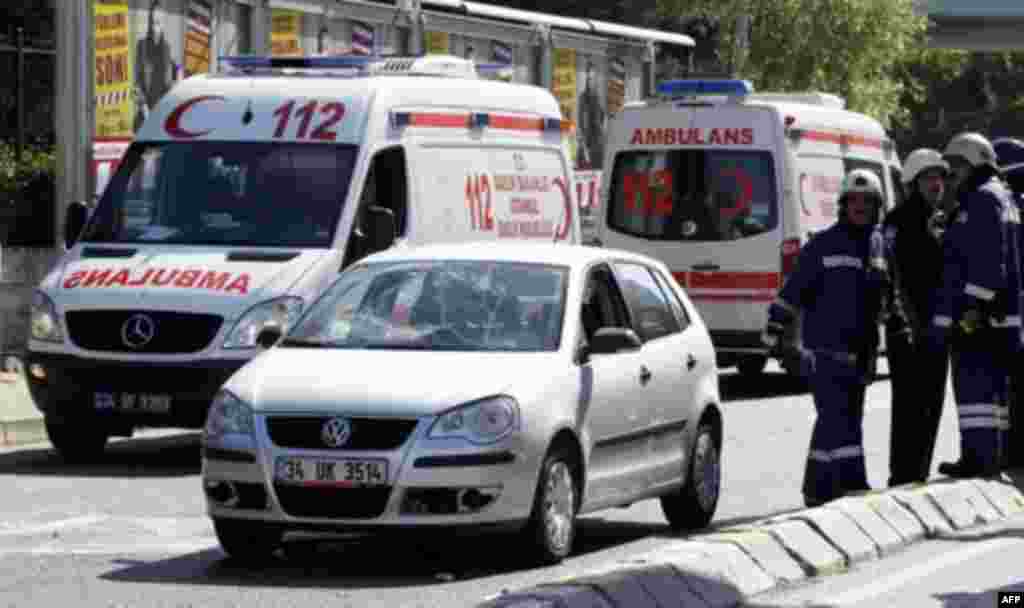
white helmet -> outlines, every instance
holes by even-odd
[[[878,203],[882,203],[884,196],[881,181],[877,175],[872,171],[867,169],[856,169],[849,172],[845,177],[842,183],[840,191],[840,203],[844,200],[849,193],[864,193],[874,195],[877,199]]]
[[[997,159],[993,145],[988,139],[979,133],[967,132],[955,136],[947,145],[943,154],[945,159],[957,156],[964,158],[973,168],[988,165],[997,170]]]
[[[928,148],[922,148],[914,151],[909,154],[904,162],[902,180],[904,184],[912,184],[920,174],[932,169],[940,169],[944,174],[948,174],[949,170],[949,165],[943,158],[942,154],[936,150]]]

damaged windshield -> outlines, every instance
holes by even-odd
[[[343,274],[290,333],[281,346],[414,350],[494,351],[555,351],[559,346],[568,272],[565,268],[527,263],[468,261],[376,263],[352,267]]]
[[[84,242],[121,243],[143,243],[315,248],[330,247],[347,192],[357,150],[356,146],[267,143],[194,142],[133,144],[102,197],[82,236]]]

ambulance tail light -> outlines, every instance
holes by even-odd
[[[790,274],[796,267],[801,245],[800,240],[796,238],[784,240],[781,246],[781,259],[782,273],[784,277]]]

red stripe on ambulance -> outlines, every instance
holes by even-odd
[[[673,277],[687,292],[690,298],[694,300],[724,302],[734,301],[769,302],[775,299],[777,289],[781,286],[782,281],[780,273],[734,272],[694,272],[674,272]]]
[[[809,130],[802,132],[802,137],[810,140],[835,143],[840,145],[859,146],[883,149],[884,141],[880,139],[870,138],[835,132]]]

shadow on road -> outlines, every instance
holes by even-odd
[[[93,462],[86,464],[68,464],[51,447],[38,447],[16,450],[0,454],[0,475],[23,475],[77,477],[130,477],[134,478],[191,476],[200,474],[201,464],[198,432],[183,432],[182,434],[149,438],[138,438],[113,441],[108,445],[106,451]]]
[[[116,569],[101,576],[103,580],[115,582],[252,587],[257,588],[314,588],[369,589],[403,588],[450,583],[529,573],[529,578],[549,580],[586,567],[596,560],[614,560],[616,555],[600,556],[601,552],[612,551],[635,542],[654,541],[651,546],[669,540],[684,540],[688,537],[674,533],[667,524],[606,520],[599,517],[580,518],[573,555],[561,567],[539,568],[527,560],[517,544],[519,536],[509,535],[457,538],[445,535],[388,537],[369,536],[340,539],[308,538],[288,538],[283,549],[268,563],[252,566],[228,557],[218,548],[159,560],[115,559]],[[719,521],[704,533],[780,514],[776,513],[763,516]]]
[[[976,593],[964,592],[932,594],[934,598],[942,602],[943,608],[988,608],[1000,605],[996,600],[998,591],[1012,591],[1024,594],[1024,579],[1006,586],[990,589]],[[1020,605],[1015,602],[1001,604],[1004,605]]]
[[[756,376],[748,376],[733,372],[722,372],[719,377],[721,397],[726,402],[756,400],[775,397],[792,396],[808,394],[808,388],[805,380],[783,372],[766,372]]]

